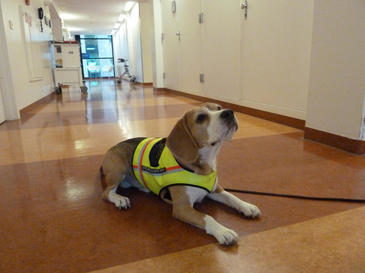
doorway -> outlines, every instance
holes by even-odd
[[[81,57],[81,61],[83,76],[83,78],[87,79],[96,78],[114,78],[115,76],[114,58],[113,47],[113,41],[111,35],[75,35],[75,39],[80,42]]]

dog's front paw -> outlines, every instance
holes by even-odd
[[[243,202],[239,205],[238,210],[239,212],[243,214],[247,217],[256,218],[260,216],[261,214],[261,213],[260,209],[256,206],[252,204],[245,202]]]
[[[227,246],[231,246],[236,244],[238,240],[238,236],[235,231],[231,230],[227,228],[224,228],[224,229],[217,231],[215,235],[215,238],[218,240],[219,244]]]
[[[220,224],[216,221],[212,217],[207,215],[204,219],[205,221],[205,228],[207,233],[214,236],[221,245],[232,245],[236,244],[238,240],[238,236],[235,231],[229,229]]]
[[[112,196],[110,201],[119,209],[127,209],[131,207],[129,198],[119,195],[116,194]]]

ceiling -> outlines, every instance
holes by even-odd
[[[64,27],[68,29],[73,34],[110,34],[114,25],[118,20],[119,16],[123,11],[126,4],[127,0],[76,0],[53,0],[57,10],[64,23]]]

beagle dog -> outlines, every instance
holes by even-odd
[[[103,192],[103,198],[111,202],[119,209],[130,209],[130,199],[115,193],[119,185],[124,188],[135,187],[146,192],[152,192],[158,195],[165,201],[172,204],[174,217],[205,230],[209,234],[215,237],[221,245],[235,245],[238,239],[236,232],[227,228],[208,215],[200,213],[193,208],[194,204],[201,201],[206,197],[229,206],[235,209],[247,217],[255,218],[260,216],[261,212],[255,205],[245,202],[224,190],[218,183],[216,172],[216,161],[217,155],[224,141],[230,140],[238,128],[238,123],[233,111],[212,103],[206,103],[201,106],[187,112],[177,123],[167,138],[134,138],[121,142],[108,150],[105,156],[101,169],[107,189]]]

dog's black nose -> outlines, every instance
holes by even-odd
[[[233,119],[234,115],[233,111],[229,109],[225,110],[221,113],[220,117],[223,119],[228,120],[229,120]]]

